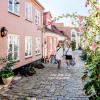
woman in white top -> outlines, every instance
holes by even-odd
[[[61,61],[63,57],[63,52],[62,43],[59,43],[56,50],[56,58],[58,65],[58,69],[60,69]]]
[[[64,53],[66,57],[66,61],[67,65],[70,65],[70,60],[72,60],[72,48],[71,50],[70,45],[68,45],[65,49]]]

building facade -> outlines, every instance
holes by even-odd
[[[52,22],[52,16],[50,12],[45,12],[43,18],[43,20],[44,18],[43,23],[45,27],[45,31],[43,35],[43,41],[44,39],[43,44],[43,57],[46,58],[44,57],[50,58],[50,55],[55,55],[56,51],[56,47],[57,47],[59,41],[64,41],[65,39],[65,37],[63,33],[61,32],[59,31],[61,30],[58,30],[54,23],[56,22]]]
[[[65,37],[66,35],[66,40],[65,45],[66,43],[69,44],[72,42],[70,41],[75,41],[76,45],[76,49],[78,49],[80,45],[80,39],[82,32],[80,31],[80,27],[78,28],[74,27],[64,26],[64,24],[62,23],[57,23],[55,24],[58,29],[64,32]]]
[[[43,35],[41,31],[42,30],[38,30],[40,29],[38,28],[43,26],[43,11],[44,9],[40,3],[36,0],[0,0],[0,7],[3,9],[0,9],[0,28],[6,28],[8,30],[7,35],[3,37],[0,33],[0,56],[4,57],[8,56],[8,58],[13,60],[17,61],[16,66],[15,64],[14,69],[29,63],[39,59],[42,57],[42,39]],[[0,69],[2,67],[1,65]]]

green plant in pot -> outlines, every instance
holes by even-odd
[[[10,84],[13,78],[14,74],[14,72],[10,69],[4,69],[2,72],[1,76],[2,76],[3,83],[6,84]]]
[[[14,74],[14,73],[11,67],[15,64],[15,61],[8,61],[8,58],[6,62],[5,62],[4,66],[1,71],[0,74],[0,75],[2,78],[3,82],[5,85],[9,85],[11,82],[13,78]]]

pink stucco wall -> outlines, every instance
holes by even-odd
[[[20,60],[16,63],[15,68],[18,67],[19,67],[26,64],[36,60],[42,57],[42,34],[40,30],[38,30],[38,26],[35,23],[35,9],[38,9],[41,13],[41,24],[40,26],[42,27],[43,22],[42,18],[43,20],[43,8],[37,4],[34,0],[27,0],[28,1],[32,2],[33,6],[32,21],[33,22],[30,22],[26,20],[25,19],[25,2],[26,0],[20,0],[20,16],[17,16],[9,12],[8,11],[8,0],[0,0],[0,29],[3,25],[4,26],[7,28],[8,32],[8,34],[18,34],[20,37],[19,44],[20,42],[19,55],[20,53],[19,57],[20,55]],[[32,36],[32,50],[33,50],[32,52],[33,56],[29,58],[25,59],[25,36]],[[3,57],[7,56],[7,36],[2,38],[0,35],[0,56],[5,56]],[[36,56],[35,53],[35,37],[37,36],[41,36],[41,55]]]
[[[44,25],[48,25],[48,20],[51,21],[52,21],[52,17],[50,12],[45,12],[43,15],[43,23]]]

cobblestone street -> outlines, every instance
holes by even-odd
[[[24,100],[29,100],[25,98],[25,97],[29,97],[32,99],[29,99],[30,100],[88,100],[88,99],[85,95],[83,89],[83,84],[81,80],[81,77],[84,70],[84,62],[81,61],[79,57],[80,51],[75,51],[74,54],[77,59],[78,63],[74,66],[70,66],[69,69],[63,60],[62,64],[61,69],[57,69],[57,65],[47,64],[45,64],[45,68],[43,69],[36,69],[37,73],[37,74],[34,75],[29,77],[24,77],[20,80],[15,83],[12,84],[8,89],[2,90],[0,92],[1,96],[0,100]],[[2,95],[6,97],[3,99],[2,96]],[[10,98],[8,99],[6,99],[6,98]]]

